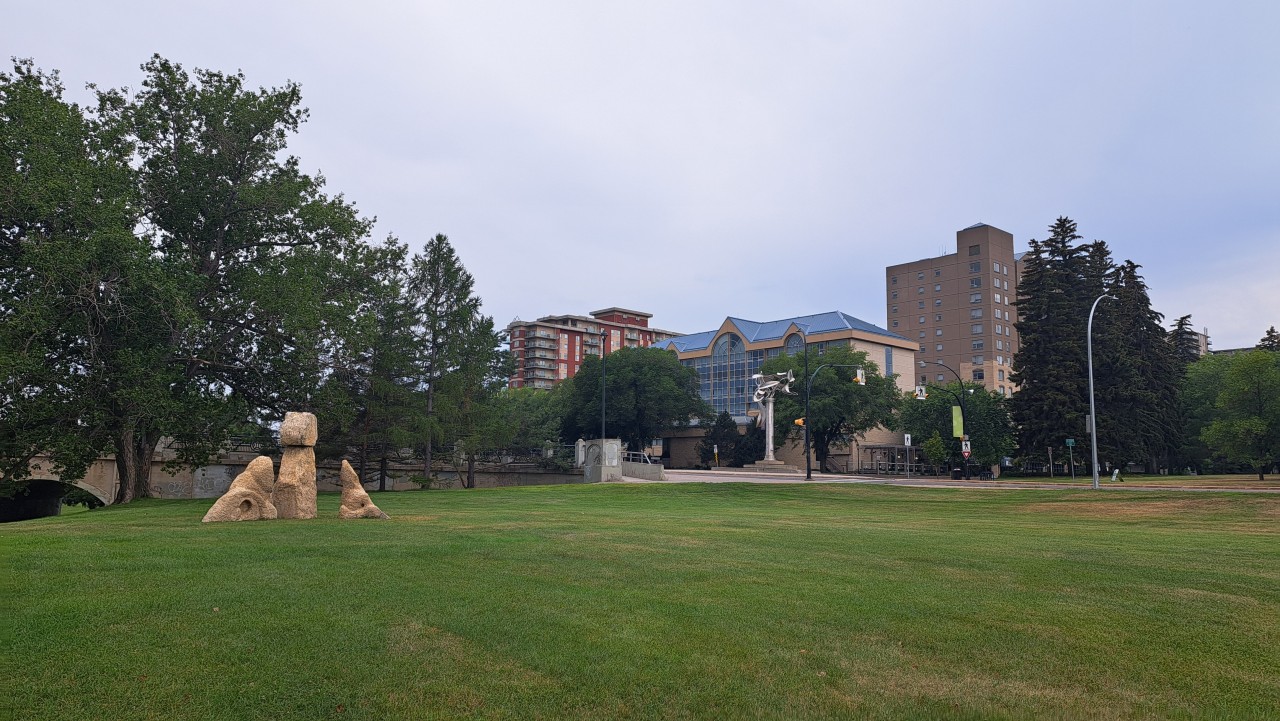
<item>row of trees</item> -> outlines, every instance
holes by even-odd
[[[444,235],[435,237],[413,258],[398,239],[367,243],[371,223],[340,195],[326,195],[324,177],[301,172],[299,160],[286,154],[288,139],[306,119],[298,86],[246,89],[243,76],[204,70],[190,72],[158,56],[145,63],[139,90],[98,90],[93,108],[67,102],[59,77],[22,60],[0,76],[0,380],[0,470],[8,493],[26,476],[31,457],[49,453],[56,471],[75,478],[100,454],[114,453],[120,482],[117,503],[145,495],[153,456],[161,439],[171,439],[180,463],[199,464],[236,436],[262,437],[286,410],[314,410],[324,423],[322,438],[334,454],[356,449],[361,464],[414,448],[428,470],[438,444],[465,446],[493,418],[485,402],[506,377],[505,357],[492,321],[480,313],[471,280]]]
[[[1018,431],[1019,456],[1034,461],[1063,450],[1066,438],[1087,438],[1088,396],[1087,322],[1095,302],[1092,351],[1099,461],[1118,468],[1134,463],[1152,472],[1163,469],[1237,470],[1242,466],[1259,471],[1280,459],[1280,417],[1275,416],[1279,400],[1268,369],[1280,358],[1280,335],[1271,327],[1253,354],[1200,357],[1200,342],[1188,316],[1181,316],[1166,332],[1161,314],[1153,310],[1139,266],[1131,261],[1115,262],[1105,241],[1083,243],[1073,220],[1058,218],[1045,241],[1031,240],[1019,289],[1019,349],[1014,358],[1012,381],[1022,387],[1011,399],[1012,420]]]

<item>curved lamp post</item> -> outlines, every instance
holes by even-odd
[[[850,364],[822,364],[809,375],[806,383],[804,424],[805,436],[806,480],[812,480],[810,449],[809,413],[810,409],[809,401],[813,381],[822,369],[828,367],[840,367],[861,369],[861,366]],[[864,385],[859,376],[854,382]],[[807,374],[807,353],[805,363]]]
[[[924,368],[931,364],[940,366],[948,370],[956,377],[961,389],[960,393],[953,392],[948,389],[934,386],[936,389],[945,391],[953,395],[956,399],[960,408],[962,431],[962,441],[969,439],[966,412],[963,399],[964,382],[959,373],[953,368],[939,361],[919,360],[919,367]],[[969,459],[964,457],[964,480],[970,480]]]
[[[1087,344],[1088,378],[1090,412],[1089,419],[1089,431],[1091,442],[1092,464],[1092,488],[1096,490],[1099,488],[1096,429],[1096,415],[1094,395],[1094,387],[1092,357],[1092,346],[1091,342],[1093,318],[1099,302],[1104,299],[1118,300],[1115,297],[1104,293],[1095,299],[1090,310],[1087,327]]]

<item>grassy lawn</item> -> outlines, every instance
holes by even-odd
[[[321,496],[319,520],[200,524],[211,501],[156,501],[0,526],[0,591],[4,600],[0,719],[749,718],[1021,719],[1026,718],[1280,718],[1280,496],[1162,492],[1001,491],[814,485],[687,485],[568,486],[381,494],[375,499],[392,521],[338,521],[336,496]]]
[[[1178,475],[1161,475],[1127,474],[1121,477],[1124,480],[1112,483],[1108,473],[1100,475],[1100,484],[1118,488],[1126,486],[1173,488],[1260,489],[1280,489],[1280,476],[1267,475],[1261,482],[1256,474]],[[1034,483],[1088,486],[1092,486],[1092,476],[1086,473],[1077,473],[1075,481],[1069,476],[1025,476],[1004,475],[993,483]]]

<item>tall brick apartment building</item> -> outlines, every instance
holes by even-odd
[[[624,347],[646,347],[681,334],[648,327],[651,314],[633,310],[612,307],[591,312],[590,317],[574,315],[546,316],[534,321],[515,320],[507,326],[509,345],[516,362],[516,368],[509,381],[509,387],[551,388],[560,381],[574,376],[586,356],[606,354]]]
[[[956,253],[886,267],[886,301],[888,329],[918,343],[917,359],[940,362],[956,370],[965,381],[977,383],[1007,396],[1016,390],[1009,377],[1019,340],[1014,324],[1018,318],[1015,303],[1022,266],[1015,255],[1012,234],[981,222],[956,233]],[[946,369],[932,364],[914,369],[916,383],[946,383],[956,380]]]

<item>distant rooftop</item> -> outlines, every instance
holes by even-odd
[[[731,317],[726,319],[745,340],[752,343],[782,338],[793,323],[808,335],[842,330],[854,330],[906,341],[905,337],[847,314],[840,311],[831,311],[823,313],[764,322],[760,322]],[[706,349],[719,333],[718,329],[672,338],[653,345],[657,347],[686,352]]]

